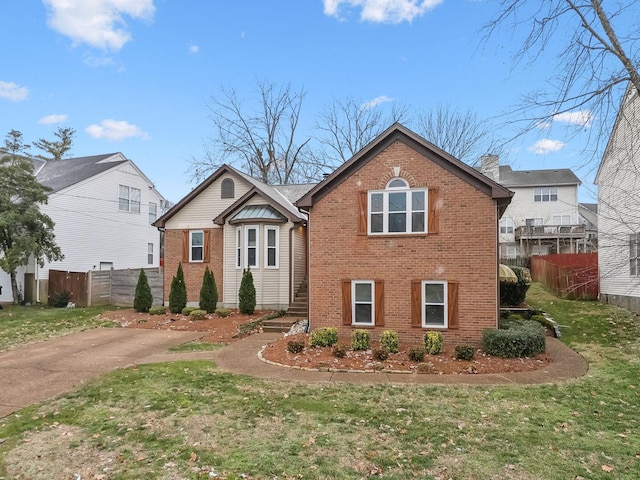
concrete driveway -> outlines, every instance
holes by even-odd
[[[72,334],[22,347],[0,354],[0,418],[33,404],[72,390],[102,373],[135,364],[146,363],[146,359],[165,351],[169,348],[203,337],[203,332],[188,332],[157,330],[118,328],[100,328]]]

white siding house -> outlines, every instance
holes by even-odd
[[[599,251],[600,297],[604,301],[619,305],[640,313],[640,101],[637,91],[630,87],[624,97],[596,177],[596,183],[598,187],[598,233]]]
[[[64,256],[64,260],[46,263],[40,268],[34,260],[18,275],[19,283],[24,289],[25,283],[24,273],[33,274],[35,298],[29,300],[47,303],[48,275],[50,269],[74,272],[86,272],[90,270],[158,267],[160,260],[160,236],[158,230],[151,225],[162,213],[168,203],[135,164],[120,153],[66,159],[54,162],[34,162],[36,179],[42,184],[51,188],[47,204],[41,207],[41,211],[49,216],[55,223],[54,229],[57,242]],[[0,301],[12,301],[11,288],[3,288]],[[8,274],[0,271],[0,281],[3,287],[8,280]]]

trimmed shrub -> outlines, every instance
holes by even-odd
[[[66,308],[72,296],[72,293],[68,291],[63,291],[54,294],[52,298],[52,306],[56,308]]]
[[[425,348],[421,345],[414,345],[409,349],[408,354],[408,358],[412,361],[417,362],[421,362],[423,361],[426,354],[426,352]]]
[[[372,353],[374,359],[380,361],[384,361],[388,359],[390,352],[388,348],[384,346],[381,345],[380,347],[374,348]]]
[[[532,357],[545,351],[545,328],[537,322],[533,321],[524,321],[517,325],[515,324],[506,329],[488,329],[483,331],[483,349],[487,354],[505,358],[525,357]]]
[[[463,360],[468,361],[472,360],[474,357],[475,351],[474,347],[467,345],[455,345],[455,358],[459,360]]]
[[[522,267],[510,267],[514,272],[518,278],[518,282],[500,282],[500,306],[515,306],[520,305],[525,302],[526,294],[532,281],[529,269]]]
[[[164,315],[166,312],[166,308],[163,306],[154,306],[156,307],[151,307],[149,310],[149,314],[152,315]]]
[[[319,328],[312,331],[310,337],[310,345],[314,347],[325,347],[335,345],[338,341],[338,333],[336,328],[332,327],[322,327],[324,328]]]
[[[189,318],[192,320],[202,320],[206,318],[207,313],[205,310],[197,309],[195,310],[194,310],[189,314]]]
[[[351,338],[351,346],[354,351],[368,350],[370,346],[370,334],[368,330],[361,329],[357,329],[353,331]]]
[[[388,349],[389,353],[398,353],[399,349],[398,332],[391,330],[385,330],[382,334],[380,340],[380,344]]]
[[[134,310],[137,312],[148,312],[152,305],[153,299],[151,291],[145,271],[141,267],[135,291],[134,304]]]
[[[222,317],[223,318],[227,317],[231,314],[231,310],[230,309],[221,307],[222,308],[217,308],[215,311],[215,313],[218,317]]]
[[[239,301],[239,311],[244,314],[254,314],[256,303],[256,292],[251,271],[248,269],[244,269],[238,295]]]
[[[417,372],[423,374],[425,374],[430,373],[433,367],[433,364],[429,363],[420,362],[418,365]]]
[[[287,343],[287,348],[288,352],[295,354],[301,353],[304,349],[305,345],[303,341],[298,341],[292,340]]]
[[[338,343],[333,346],[332,353],[334,357],[340,358],[344,358],[346,355],[348,350],[348,346],[346,344],[342,343]]]
[[[426,352],[432,355],[440,354],[442,350],[443,339],[441,332],[433,331],[429,331],[424,334],[423,339],[424,344]]]
[[[187,303],[187,294],[183,271],[181,263],[179,263],[176,275],[172,279],[169,297],[169,308],[170,312],[176,314],[180,313]]]
[[[181,312],[181,314],[185,316],[188,316],[197,308],[193,307],[184,307]]]
[[[199,305],[200,309],[204,310],[208,313],[213,313],[216,308],[218,300],[218,293],[213,272],[209,270],[208,266],[206,266],[200,292]]]

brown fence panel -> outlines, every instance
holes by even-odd
[[[557,254],[531,257],[531,273],[534,280],[543,283],[551,290],[561,297],[572,299],[597,299],[599,291],[598,260],[597,253],[585,253],[581,254]]]
[[[90,305],[107,305],[111,304],[111,270],[103,270],[101,271],[93,271],[89,272]]]
[[[120,306],[133,306],[137,282],[139,277],[140,269],[124,269],[120,270],[94,271],[89,272],[90,282],[91,305],[104,305],[108,304]],[[154,305],[163,305],[163,274],[160,268],[148,268],[144,270],[152,293]]]
[[[87,306],[87,274],[80,272],[69,272],[54,270],[49,270],[49,287],[48,304],[52,305],[54,297],[58,294],[64,292],[71,292],[70,302],[76,303],[76,306],[83,307]]]

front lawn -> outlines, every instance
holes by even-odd
[[[0,420],[0,478],[70,478],[97,479],[180,478],[197,479],[208,478],[357,479],[371,477],[398,479],[620,479],[640,479],[640,448],[637,438],[640,402],[640,324],[622,310],[594,302],[572,302],[553,297],[535,284],[527,300],[535,307],[545,308],[562,327],[563,339],[588,359],[591,371],[584,378],[557,385],[516,386],[417,386],[326,384],[303,385],[290,382],[268,381],[222,373],[208,362],[185,362],[143,366],[116,371],[69,395]]]
[[[29,343],[63,335],[73,332],[101,326],[119,326],[113,322],[100,321],[96,317],[105,310],[113,309],[116,307],[94,307],[69,309],[61,308],[53,308],[39,305],[29,306],[17,306],[9,305],[0,310],[0,352],[5,351]]]

